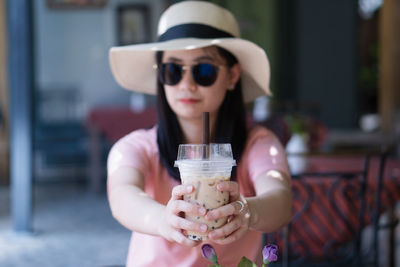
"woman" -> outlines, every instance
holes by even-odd
[[[243,255],[254,261],[259,252],[262,232],[274,232],[290,221],[291,207],[290,177],[284,150],[276,137],[269,131],[260,127],[247,131],[246,127],[244,103],[264,94],[269,94],[269,64],[264,51],[254,44],[240,38],[237,22],[230,12],[209,2],[195,1],[184,1],[172,6],[164,12],[159,23],[159,43],[111,48],[110,61],[113,74],[121,86],[134,91],[157,94],[159,123],[152,129],[135,131],[119,140],[112,148],[108,161],[108,195],[113,216],[124,226],[133,232],[126,266],[207,266],[207,261],[202,258],[198,241],[191,240],[184,235],[185,231],[208,232],[207,226],[186,220],[181,214],[188,213],[204,216],[209,220],[230,216],[229,222],[224,226],[209,233],[209,241],[216,248],[221,265],[235,266]],[[192,193],[194,186],[181,186],[178,169],[173,166],[179,143],[201,143],[202,112],[210,112],[211,141],[217,143],[231,143],[234,155],[238,165],[230,181],[219,183],[218,190],[230,192],[230,203],[219,208],[208,212],[200,206],[183,201],[183,195]]]

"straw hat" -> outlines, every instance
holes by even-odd
[[[187,50],[217,45],[231,52],[239,61],[242,71],[241,77],[244,101],[249,102],[262,95],[270,95],[269,85],[270,79],[270,68],[268,59],[263,49],[251,42],[240,38],[240,33],[237,21],[229,11],[210,2],[196,1],[183,1],[169,7],[161,16],[158,27],[158,41],[153,43],[140,44],[115,47],[110,48],[110,63],[112,72],[117,82],[126,89],[147,94],[156,94],[156,80],[157,74],[153,66],[155,62],[155,51],[178,50]]]

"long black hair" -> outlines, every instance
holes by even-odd
[[[231,143],[234,159],[239,162],[245,146],[247,135],[245,112],[241,84],[240,79],[236,84],[234,90],[227,90],[225,98],[219,109],[216,124],[216,130],[214,140],[210,141],[214,143]],[[158,118],[157,141],[161,163],[164,165],[170,175],[175,179],[180,181],[178,168],[174,167],[174,162],[176,159],[179,144],[183,144],[183,133],[176,115],[168,104],[163,85],[157,78],[157,104]],[[217,46],[218,53],[226,60],[228,67],[231,67],[239,61],[228,51]],[[162,61],[163,52],[160,51],[156,53],[156,63],[159,65]],[[231,180],[236,180],[236,168],[234,168],[232,174]]]

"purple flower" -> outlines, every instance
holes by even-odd
[[[201,250],[203,257],[209,260],[215,264],[218,264],[217,257],[215,250],[210,244],[204,244],[201,248]]]
[[[278,251],[278,247],[277,246],[272,244],[265,245],[262,251],[263,259],[264,264],[268,264],[270,262],[277,261],[278,257],[277,255]]]

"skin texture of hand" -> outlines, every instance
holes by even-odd
[[[230,203],[221,207],[208,212],[205,219],[211,220],[220,219],[218,218],[228,217],[228,222],[222,227],[218,229],[211,231],[208,236],[212,241],[218,244],[225,245],[233,242],[241,238],[248,231],[250,222],[250,218],[249,209],[246,200],[241,196],[239,191],[239,187],[237,183],[232,181],[226,181],[218,184],[216,188],[220,191],[228,191],[230,195]],[[243,210],[241,212],[241,205],[235,201],[241,200],[245,205]]]
[[[195,188],[191,185],[178,185],[173,188],[171,198],[168,203],[164,211],[164,220],[161,220],[166,223],[161,223],[159,227],[159,232],[161,236],[172,242],[176,242],[182,245],[193,247],[199,245],[200,242],[191,240],[187,238],[184,234],[185,231],[205,232],[207,231],[207,225],[194,222],[188,220],[182,217],[183,213],[189,213],[194,215],[203,216],[206,214],[206,209],[198,205],[192,204],[183,200],[183,195],[192,193]]]

